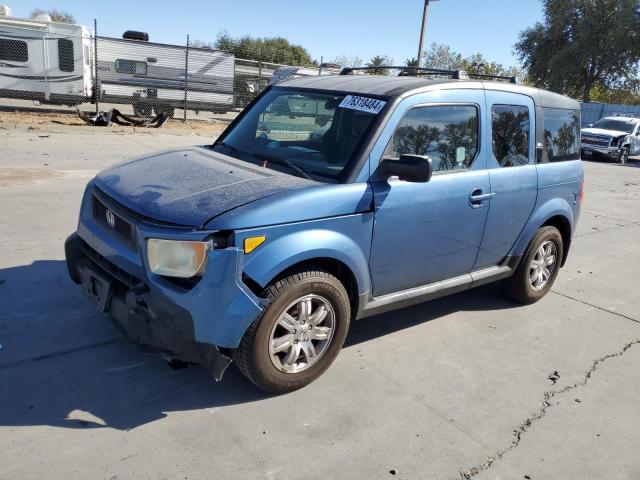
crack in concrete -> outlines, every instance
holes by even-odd
[[[583,209],[582,213],[584,213],[595,216],[596,217],[601,217],[620,222],[629,223],[627,224],[635,225],[640,224],[640,221],[636,220],[625,220],[618,218],[598,213],[592,212]]]
[[[571,296],[566,294],[561,293],[555,290],[549,290],[553,293],[563,297],[577,302],[597,309],[601,311],[615,315],[631,321],[636,323],[640,323],[640,320],[618,312],[604,308],[594,304],[585,301]]]
[[[29,363],[40,361],[83,351],[124,341],[124,338],[117,338],[104,341],[98,342],[69,349],[50,353],[26,359],[0,365],[0,370],[3,370],[23,365]]]
[[[506,454],[519,446],[522,436],[536,421],[540,420],[546,415],[547,411],[552,405],[551,400],[556,396],[586,385],[593,374],[602,363],[609,359],[621,356],[634,345],[640,344],[640,338],[627,344],[619,351],[615,353],[605,355],[594,360],[591,366],[586,372],[582,380],[571,385],[566,386],[559,390],[551,390],[544,392],[543,399],[537,412],[529,417],[517,426],[513,431],[511,444],[507,448],[498,451],[493,455],[489,457],[482,463],[464,471],[459,472],[461,479],[470,479],[487,470],[492,466],[495,461],[505,456]]]

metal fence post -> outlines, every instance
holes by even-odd
[[[100,88],[98,74],[98,60],[97,27],[97,19],[94,19],[94,93],[95,109],[95,113],[98,114],[99,112],[99,98],[100,94],[99,89]]]
[[[262,90],[262,60],[259,60],[258,80],[258,92],[259,94]]]
[[[190,37],[191,36],[187,35],[185,56],[184,87],[184,92],[183,115],[183,122],[186,123],[187,113],[187,107],[188,85],[188,65],[189,57]]]

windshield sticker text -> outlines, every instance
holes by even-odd
[[[347,95],[340,104],[339,107],[351,109],[374,114],[378,114],[386,104],[386,101],[379,100],[371,98],[357,96],[351,95]]]

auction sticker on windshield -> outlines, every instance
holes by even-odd
[[[386,101],[370,98],[351,95],[347,95],[339,105],[339,107],[351,109],[374,114],[378,114],[386,104]]]

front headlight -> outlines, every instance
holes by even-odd
[[[147,239],[147,254],[150,271],[158,275],[183,278],[189,278],[195,276],[200,276],[204,273],[207,258],[206,254],[211,245],[207,242],[191,241],[182,241],[155,239]]]

